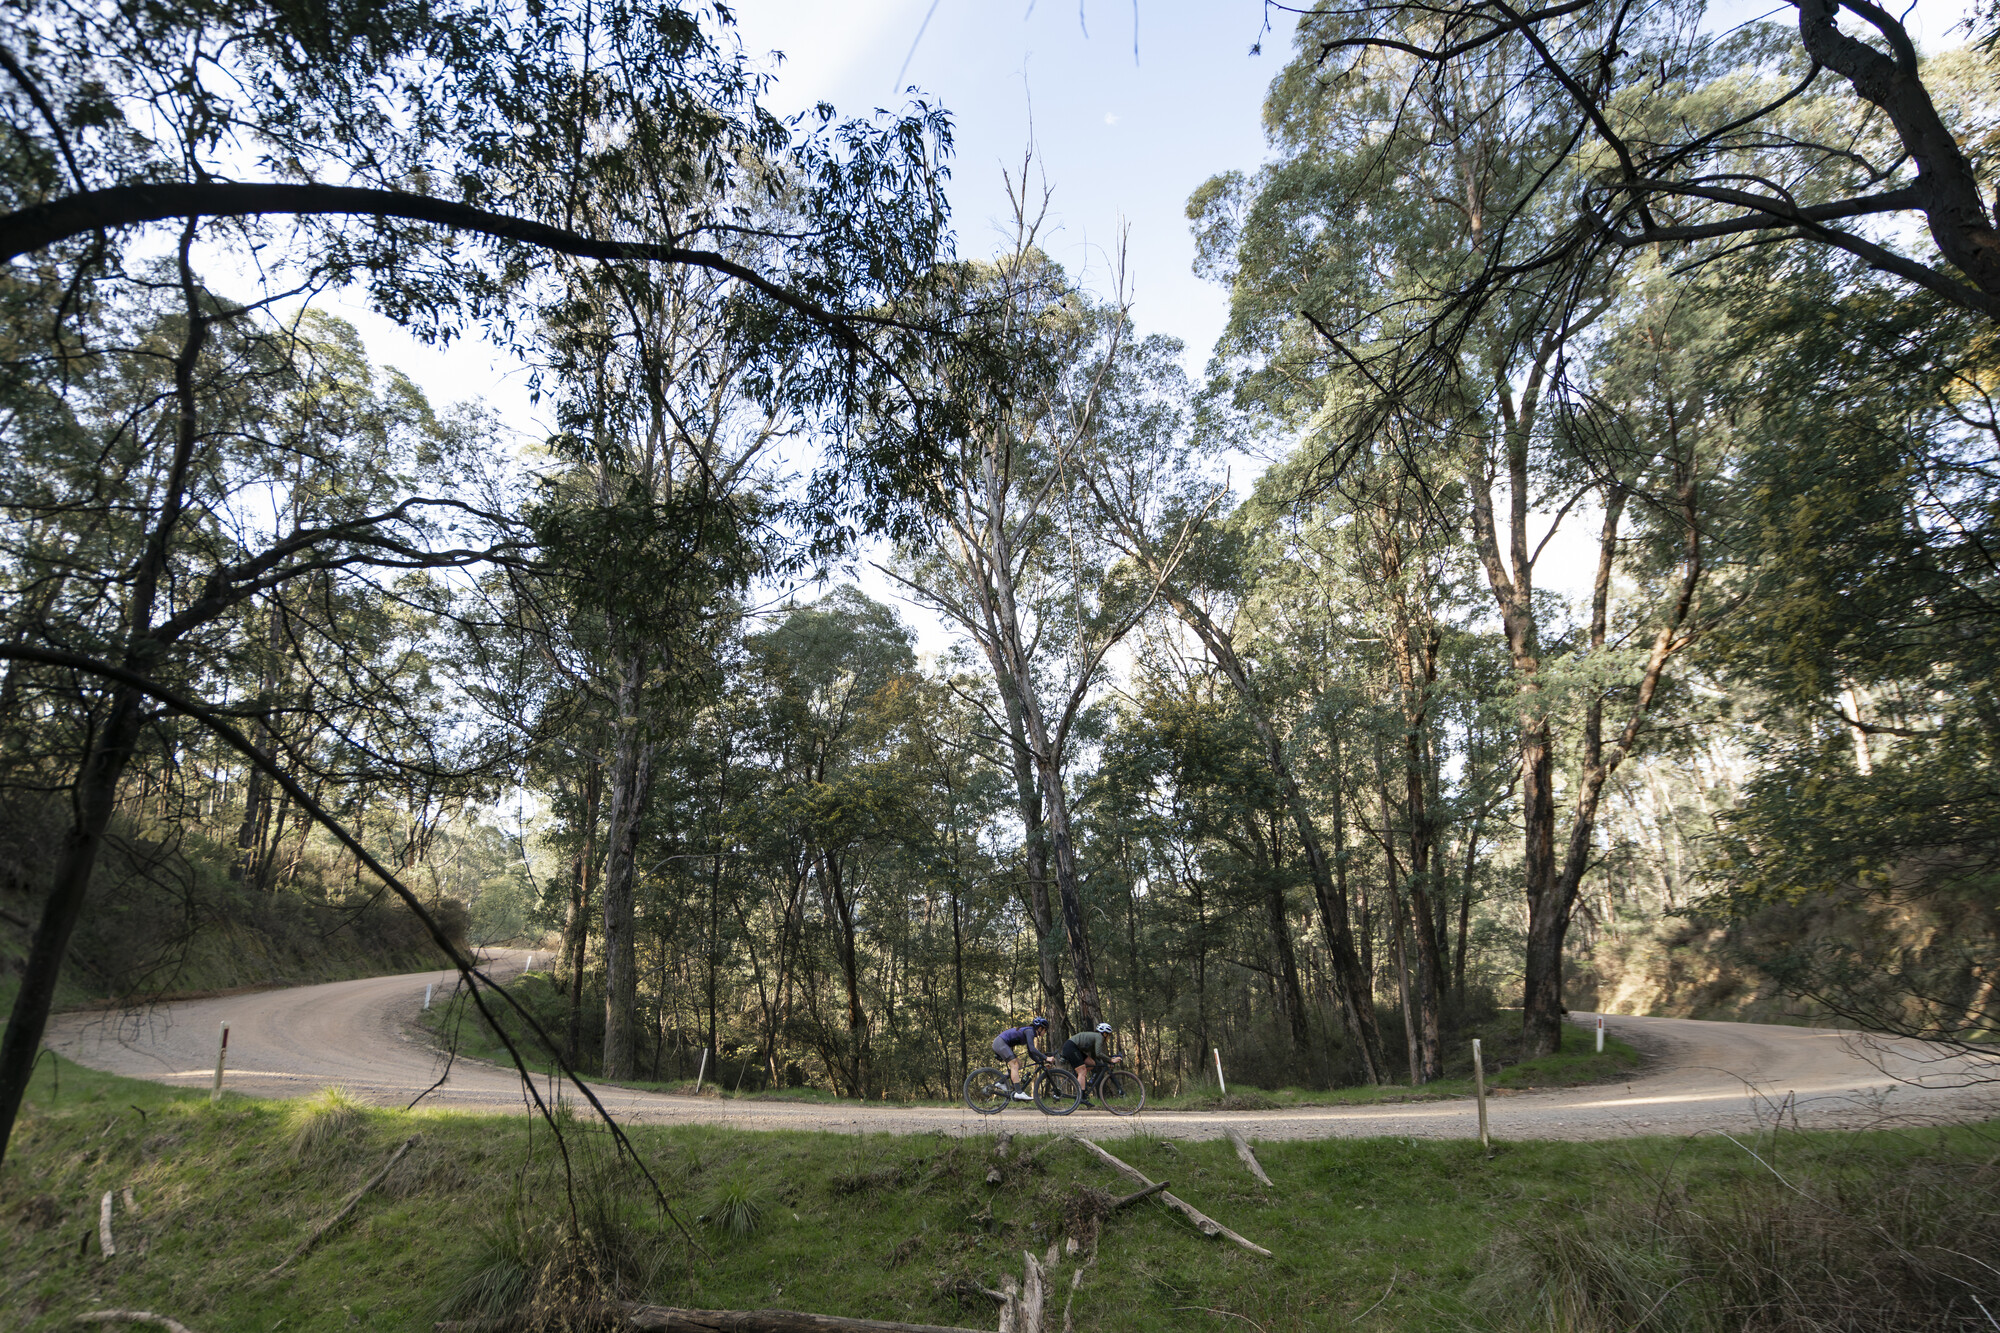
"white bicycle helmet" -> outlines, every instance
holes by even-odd
[[[1096,1031],[1102,1034],[1111,1034],[1113,1030],[1112,1026],[1107,1022],[1101,1022],[1096,1026]]]

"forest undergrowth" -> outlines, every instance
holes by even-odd
[[[1547,1056],[1523,1058],[1520,1011],[1486,1006],[1468,1014],[1455,1028],[1444,1055],[1440,1078],[1415,1086],[1400,1080],[1381,1085],[1312,1086],[1305,1080],[1266,1087],[1228,1076],[1220,1088],[1205,1068],[1199,1080],[1176,1086],[1171,1078],[1141,1066],[1131,1066],[1147,1083],[1147,1106],[1159,1110],[1236,1111],[1467,1098],[1474,1095],[1473,1039],[1483,1042],[1482,1060],[1489,1088],[1502,1092],[1611,1083],[1628,1077],[1645,1062],[1640,1051],[1607,1033],[1603,1052],[1594,1050],[1595,1033],[1566,1023],[1560,1050]],[[751,1047],[724,1048],[724,1057],[712,1065],[691,1063],[688,1050],[658,1052],[649,1077],[608,1080],[618,1086],[687,1094],[827,1102],[851,1100],[823,1087],[774,1084]],[[435,1044],[469,1058],[500,1064],[511,1062],[509,1050],[460,992],[419,1015],[419,1024]],[[528,971],[509,988],[549,1034],[564,1032],[565,998],[555,975]],[[497,1006],[493,1013],[537,1074],[555,1073],[553,1060],[534,1057],[535,1037],[514,1011]],[[918,1091],[903,1086],[870,1099],[909,1105],[957,1105],[957,1096],[940,1097],[929,1085]],[[593,1011],[576,1067],[595,1081],[594,1038],[602,1024]],[[975,1047],[974,1065],[991,1061]],[[1279,1066],[1267,1058],[1258,1065],[1267,1072]]]
[[[1128,1185],[1078,1146],[1024,1135],[998,1158],[993,1137],[756,1133],[704,1126],[632,1128],[630,1140],[672,1207],[664,1215],[639,1173],[615,1161],[607,1135],[566,1111],[573,1192],[546,1128],[516,1118],[367,1108],[336,1092],[290,1103],[200,1096],[45,1059],[0,1188],[0,1325],[50,1331],[97,1307],[168,1313],[198,1333],[428,1328],[438,1319],[538,1309],[547,1321],[566,1300],[616,1297],[716,1309],[776,1308],[977,1328],[994,1327],[996,1305],[979,1292],[1080,1230],[1086,1246],[1058,1272],[1062,1300],[1077,1262],[1088,1258],[1071,1310],[1076,1327],[1099,1330],[1256,1328],[1688,1330],[1973,1329],[2000,1303],[2000,1277],[1976,1259],[2000,1246],[2000,1124],[1859,1133],[1771,1131],[1752,1139],[1659,1137],[1608,1143],[1476,1143],[1386,1139],[1262,1142],[1255,1149],[1275,1185],[1254,1181],[1228,1144],[1140,1136],[1111,1145],[1123,1159],[1275,1255],[1268,1260],[1203,1235],[1152,1201],[1104,1216],[1098,1203]],[[413,1145],[345,1222],[276,1276],[275,1268],[408,1140]],[[99,1213],[110,1192],[115,1257],[102,1253]]]

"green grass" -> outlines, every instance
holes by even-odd
[[[169,1313],[203,1333],[428,1328],[448,1292],[510,1292],[561,1236],[566,1192],[548,1134],[518,1118],[352,1108],[336,1097],[286,1105],[227,1095],[212,1109],[204,1097],[44,1061],[0,1183],[0,1327],[53,1331],[99,1304]],[[1257,1149],[1277,1189],[1254,1183],[1225,1142],[1182,1143],[1143,1135],[1111,1145],[1124,1159],[1277,1255],[1269,1261],[1197,1234],[1181,1217],[1151,1202],[1111,1216],[1075,1301],[1075,1327],[1096,1330],[1261,1328],[1267,1333],[1309,1330],[1540,1327],[1540,1259],[1522,1241],[1549,1231],[1595,1237],[1673,1196],[1675,1210],[1733,1207],[1782,1168],[1789,1190],[1845,1174],[1861,1183],[1927,1161],[1969,1181],[1995,1154],[2000,1125],[1906,1134],[1791,1133],[1755,1144],[1764,1162],[1724,1139],[1502,1144],[1489,1159],[1474,1143],[1393,1139],[1263,1142]],[[1024,1162],[1043,1139],[1019,1137],[995,1187],[991,1137],[752,1133],[716,1127],[637,1127],[631,1137],[687,1231],[659,1216],[630,1172],[608,1172],[608,1137],[579,1119],[570,1138],[586,1230],[634,1290],[660,1301],[716,1308],[769,1307],[992,1328],[993,1305],[955,1293],[1020,1272],[1022,1248],[1047,1249],[1083,1187],[1122,1193],[1125,1182],[1074,1145],[1059,1144]],[[422,1141],[353,1218],[280,1278],[262,1277],[413,1133]],[[140,1211],[115,1210],[117,1258],[102,1259],[95,1237],[99,1198],[131,1185]],[[1496,1273],[1517,1285],[1496,1294]]]
[[[1595,1030],[1565,1023],[1560,1053],[1529,1060],[1510,1059],[1505,1053],[1518,1047],[1518,1018],[1506,1017],[1480,1030],[1489,1089],[1507,1092],[1589,1085],[1630,1079],[1644,1061],[1637,1049],[1607,1033],[1604,1052],[1595,1052]],[[1470,1034],[1453,1044],[1445,1063],[1445,1077],[1417,1087],[1402,1083],[1381,1086],[1316,1090],[1296,1088],[1265,1089],[1231,1080],[1225,1097],[1212,1087],[1200,1087],[1172,1096],[1149,1086],[1147,1108],[1166,1110],[1258,1110],[1442,1100],[1474,1097]]]

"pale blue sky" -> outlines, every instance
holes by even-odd
[[[748,52],[785,51],[772,108],[790,114],[824,99],[850,115],[901,104],[900,87],[914,84],[953,112],[958,136],[951,194],[963,255],[980,256],[998,248],[1010,219],[1000,173],[1018,171],[1031,135],[1052,193],[1050,252],[1096,285],[1107,288],[1121,223],[1129,227],[1127,273],[1141,330],[1174,334],[1188,344],[1190,369],[1199,371],[1226,317],[1226,293],[1192,275],[1193,246],[1184,210],[1189,193],[1216,172],[1254,167],[1262,155],[1261,105],[1266,87],[1289,50],[1289,27],[1262,57],[1247,54],[1260,35],[1264,9],[1258,0],[1141,0],[1136,13],[1131,0],[1086,0],[1080,16],[1076,0],[849,0],[746,0],[739,10],[739,31]]]

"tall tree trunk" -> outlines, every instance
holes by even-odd
[[[1562,954],[1569,913],[1555,874],[1552,741],[1539,662],[1539,629],[1533,594],[1533,563],[1528,544],[1529,412],[1516,416],[1510,406],[1502,444],[1510,494],[1510,527],[1506,557],[1502,555],[1492,493],[1493,475],[1482,463],[1468,471],[1474,539],[1499,611],[1514,670],[1516,724],[1521,761],[1523,850],[1522,880],[1529,918],[1524,954],[1523,1055],[1533,1058],[1560,1050],[1562,1014]],[[1538,382],[1539,366],[1530,379]]]
[[[1037,760],[1045,806],[1045,827],[1049,840],[1070,959],[1078,1023],[1086,1028],[1103,1020],[1098,996],[1088,936],[1080,900],[1080,877],[1077,870],[1069,809],[1057,764],[1043,761],[1038,753]]]
[[[1295,1055],[1304,1057],[1309,1043],[1305,1007],[1291,935],[1284,883],[1274,838],[1268,841],[1259,825],[1256,812],[1245,812],[1245,825],[1260,863],[1258,876],[1277,968],[1278,998],[1289,1028]]]
[[[64,839],[0,1048],[0,1164],[33,1072],[69,941],[82,911],[115,806],[119,786],[144,724],[144,698],[138,690],[122,685],[112,692],[109,714],[78,772],[73,800],[74,820]],[[160,515],[136,564],[126,616],[128,631],[122,664],[127,671],[150,677],[169,646],[154,631],[156,603],[184,506],[194,453],[201,435],[194,376],[214,318],[203,312],[189,257],[198,219],[190,218],[183,229],[178,252],[179,279],[185,304],[186,330],[174,363],[174,449],[161,490]]]
[[[244,814],[236,835],[236,855],[229,868],[228,879],[254,887],[261,876],[259,851],[270,814],[269,779],[262,770],[253,766],[246,781]],[[271,736],[268,726],[260,719],[255,732],[256,741],[269,753]]]
[[[586,756],[582,805],[582,843],[572,866],[572,890],[564,936],[564,952],[569,992],[565,1048],[566,1058],[573,1066],[580,1052],[583,986],[586,966],[592,892],[591,877],[596,867],[596,836],[602,792],[602,768],[595,756]]]
[[[1391,941],[1401,1010],[1406,1038],[1409,1078],[1413,1086],[1423,1082],[1418,1027],[1413,1005],[1407,946],[1406,911],[1399,883],[1397,860],[1386,789],[1379,793],[1382,826],[1380,841],[1384,851],[1386,884],[1389,892],[1392,921]]]
[[[722,859],[719,850],[711,858],[711,873],[709,887],[709,917],[705,943],[705,994],[707,1018],[707,1043],[713,1067],[719,1069],[720,1057],[718,1027],[718,975],[723,953],[719,936],[720,918],[720,894]]]
[[[1389,637],[1401,700],[1404,728],[1402,752],[1409,872],[1403,884],[1410,906],[1410,923],[1415,934],[1414,985],[1417,1060],[1414,1080],[1424,1084],[1441,1076],[1441,993],[1445,976],[1438,930],[1438,912],[1433,902],[1433,853],[1435,842],[1429,814],[1429,780],[1425,734],[1428,729],[1429,695],[1435,675],[1437,640],[1414,625],[1406,603],[1397,596],[1400,623]],[[1399,551],[1390,574],[1392,581],[1401,579]],[[1399,933],[1399,953],[1407,954],[1408,943]],[[1386,838],[1389,815],[1385,792],[1384,815]],[[1403,913],[1397,912],[1400,931]],[[1399,968],[1409,960],[1399,957]]]
[[[605,1027],[602,1051],[602,1075],[607,1078],[630,1078],[636,1075],[638,1038],[636,932],[636,855],[645,809],[651,793],[654,752],[640,717],[640,686],[644,671],[643,654],[634,653],[626,665],[618,700],[619,714],[610,766],[605,861],[602,875],[605,988]]]
[[[1056,1030],[1066,1034],[1071,1031],[1066,994],[1059,961],[1048,889],[1047,846],[1042,797],[1035,778],[1034,762],[1028,747],[1019,702],[1004,677],[1000,682],[1010,730],[1009,737],[1017,803],[1024,830],[1024,855],[1031,923],[1036,935],[1038,976],[1041,990],[1041,1009]]]
[[[845,1077],[850,1095],[860,1097],[867,1095],[865,1057],[867,1021],[860,994],[855,917],[843,882],[838,855],[823,850],[817,858],[818,875],[825,907],[837,926],[836,947],[845,987],[847,1036]]]
[[[954,999],[956,1008],[959,1055],[959,1077],[969,1073],[969,1043],[965,994],[961,906],[954,877],[954,885],[950,892],[950,906],[952,922]],[[948,1071],[948,1080],[955,1087],[957,1080]],[[948,1097],[951,1090],[947,1088]]]
[[[1329,729],[1331,763],[1329,773],[1333,796],[1331,829],[1334,850],[1333,870],[1339,903],[1344,908],[1351,901],[1356,903],[1358,928],[1352,937],[1357,945],[1357,956],[1360,973],[1360,994],[1364,997],[1373,1029],[1373,1010],[1376,982],[1371,918],[1365,879],[1358,896],[1350,893],[1346,839],[1346,785],[1343,780],[1338,729]],[[1375,1068],[1385,1069],[1378,1050]],[[1371,1080],[1380,1084],[1385,1078],[1376,1077]]]
[[[236,856],[227,875],[230,879],[256,888],[263,874],[261,849],[270,818],[270,778],[253,764],[246,779],[244,816],[236,835]],[[266,609],[264,632],[266,656],[260,672],[257,722],[252,736],[266,753],[272,753],[274,736],[270,723],[270,710],[276,703],[278,681],[276,663],[282,640],[279,618],[281,614],[277,598],[273,597]]]
[[[144,699],[137,691],[121,687],[112,697],[111,712],[83,764],[74,788],[74,821],[63,841],[0,1049],[0,1161],[4,1157],[18,1109],[31,1078],[70,937],[81,913],[114,809],[119,785],[143,725]]]
[[[1460,888],[1455,958],[1453,965],[1453,990],[1458,1003],[1463,1006],[1466,996],[1465,972],[1468,946],[1469,923],[1473,892],[1477,850],[1484,813],[1483,809],[1475,816],[1467,833],[1463,876]]]

